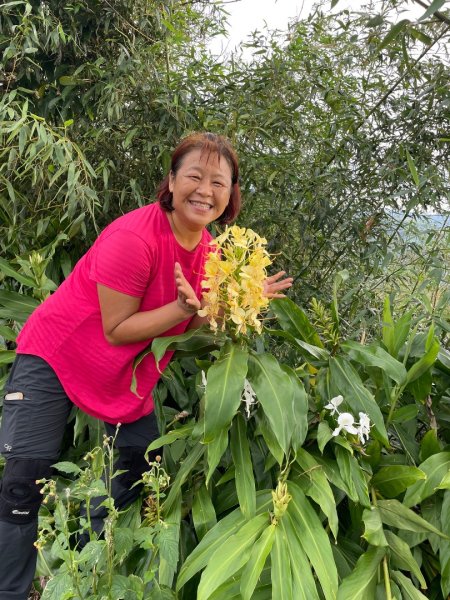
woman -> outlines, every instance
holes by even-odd
[[[120,456],[115,468],[127,472],[113,479],[115,504],[121,509],[138,495],[138,488],[130,489],[146,469],[145,450],[159,434],[155,422],[151,392],[160,374],[151,355],[147,356],[137,369],[138,396],[130,391],[133,359],[155,336],[180,334],[189,327],[199,327],[203,321],[196,313],[200,307],[202,273],[211,237],[206,228],[213,220],[225,225],[235,219],[240,209],[239,171],[236,154],[227,139],[210,133],[188,135],[173,152],[170,172],[157,191],[158,202],[135,210],[117,219],[103,231],[92,247],[80,260],[69,277],[31,316],[18,337],[17,357],[6,386],[0,442],[0,449],[6,460],[0,496],[0,600],[26,600],[35,571],[36,552],[33,546],[37,531],[37,516],[42,496],[35,480],[50,477],[52,463],[57,461],[67,418],[73,403],[87,413],[104,421],[108,433],[113,434],[117,423],[122,423],[115,441]],[[267,279],[265,292],[268,297],[283,297],[279,292],[293,285],[290,278],[282,279],[284,272]],[[94,527],[100,531],[103,515],[101,509],[94,516]],[[164,368],[172,356],[168,351],[159,365]]]

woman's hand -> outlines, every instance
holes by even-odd
[[[192,314],[196,313],[201,307],[201,303],[196,294],[184,275],[180,264],[176,262],[174,271],[175,281],[178,293],[177,300],[178,305],[186,312]]]
[[[279,293],[283,290],[285,290],[291,287],[293,283],[293,278],[289,277],[282,279],[282,278],[286,273],[285,271],[281,271],[268,278],[264,281],[263,288],[264,286],[263,293],[267,298],[272,299],[284,298],[285,294]]]

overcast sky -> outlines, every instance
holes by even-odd
[[[226,5],[227,10],[230,14],[229,20],[228,38],[216,38],[211,45],[212,50],[218,54],[223,50],[230,52],[246,38],[248,34],[257,29],[263,29],[265,22],[270,30],[278,29],[285,30],[290,19],[299,16],[305,18],[310,12],[316,0],[237,0]],[[420,17],[425,10],[409,0],[405,0],[405,8],[411,9],[401,17],[413,19]],[[340,0],[334,10],[338,11],[350,7],[354,10],[358,10],[363,4],[367,4],[366,0]],[[331,0],[328,3],[331,8]]]

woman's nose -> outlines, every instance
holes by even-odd
[[[212,194],[212,190],[213,190],[211,182],[208,179],[204,178],[199,181],[197,189],[198,193],[199,193],[205,196],[211,196]]]

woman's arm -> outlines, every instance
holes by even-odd
[[[200,308],[200,303],[194,291],[183,275],[180,264],[176,263],[174,274],[178,292],[177,300],[150,311],[139,311],[141,299],[117,291],[97,283],[98,294],[100,305],[104,335],[108,342],[113,345],[120,345],[147,340],[158,336],[184,321],[191,318]]]

